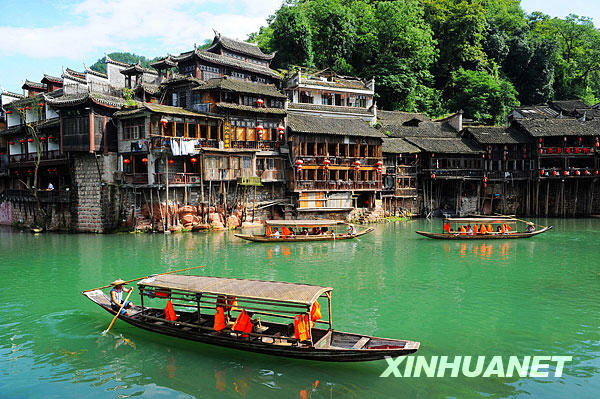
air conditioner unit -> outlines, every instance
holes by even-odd
[[[198,184],[202,181],[201,180],[200,176],[190,176],[189,179],[189,183],[192,184]]]

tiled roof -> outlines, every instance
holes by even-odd
[[[47,103],[55,107],[65,107],[74,106],[86,103],[88,100],[94,103],[111,108],[121,108],[124,102],[122,98],[112,96],[100,93],[87,93],[70,94],[55,98],[49,96],[45,96]]]
[[[322,116],[299,114],[288,114],[288,126],[292,132],[301,133],[323,134],[334,135],[382,138],[382,135],[375,129],[369,126],[369,124],[357,118],[342,118],[338,117]]]
[[[560,119],[549,119],[541,120],[537,119],[531,120],[518,120],[514,122],[516,126],[521,127],[526,132],[535,137],[568,136],[600,136],[600,120],[594,120],[583,122],[577,119],[558,118]]]
[[[392,138],[384,137],[383,140],[382,153],[391,153],[395,154],[410,153],[408,154],[422,152],[419,148],[411,144],[402,138]]]
[[[464,131],[470,133],[477,142],[483,144],[523,144],[532,142],[531,138],[516,130],[517,129],[502,127],[481,126],[477,127],[468,127]]]
[[[146,73],[156,75],[158,74],[157,71],[151,69],[145,68],[141,65],[139,61],[135,64],[131,64],[127,67],[121,70],[120,73],[125,75],[134,74],[141,74]]]
[[[4,105],[4,109],[11,109],[15,110],[20,107],[23,107],[35,105],[39,103],[39,101],[43,99],[46,93],[38,93],[33,96],[29,97],[22,97],[17,100],[11,102]]]
[[[316,111],[336,113],[355,114],[373,115],[369,109],[357,107],[347,107],[331,105],[312,104],[300,103],[293,103],[289,102],[288,105],[288,110],[297,110]]]
[[[455,130],[450,127],[447,123],[439,122],[425,121],[419,123],[418,126],[411,126],[392,124],[382,124],[379,129],[381,131],[387,134],[391,137],[428,137],[433,138],[437,137],[446,138],[456,138],[457,134]]]
[[[160,86],[156,84],[146,83],[148,82],[142,82],[142,83],[138,85],[137,89],[141,89],[145,92],[151,95],[154,95],[160,91],[160,89],[159,91]]]
[[[25,81],[22,87],[23,89],[32,88],[39,90],[47,90],[47,85],[42,83],[25,80]]]
[[[413,113],[398,111],[392,111],[378,110],[377,115],[378,119],[381,124],[388,124],[401,125],[407,122],[412,120],[425,121],[430,121],[430,118],[423,113]]]
[[[87,83],[86,79],[84,74],[74,71],[68,68],[63,72],[63,78],[66,79],[73,80],[80,83],[85,84]]]
[[[90,74],[101,78],[108,79],[108,75],[105,73],[99,72],[94,70],[87,67],[86,68],[86,74]]]
[[[41,129],[47,128],[58,127],[60,124],[59,117],[54,117],[56,118],[45,119],[47,120],[42,121],[37,124],[37,127]]]
[[[159,84],[162,86],[167,86],[171,84],[174,84],[182,82],[189,82],[194,83],[198,85],[202,85],[206,82],[202,80],[194,77],[189,76],[176,73],[174,73],[170,75],[168,79],[164,80]]]
[[[266,67],[225,56],[198,49],[194,52],[190,52],[184,53],[177,57],[172,58],[178,62],[187,60],[196,55],[200,59],[205,61],[214,63],[219,65],[223,65],[237,68],[276,78],[278,79],[281,77],[273,70]]]
[[[167,55],[169,56],[162,58],[150,63],[150,67],[151,66],[156,69],[162,69],[160,68],[166,66],[168,67],[172,67],[176,66],[176,62],[173,59],[171,55]]]
[[[44,74],[44,76],[42,80],[40,81],[43,83],[50,83],[61,84],[63,83],[63,79],[59,77],[55,77],[50,75]]]
[[[303,78],[300,85],[311,85],[327,87],[332,89],[339,88],[355,89],[366,90],[370,90],[365,84],[364,82],[358,79],[350,79],[334,78],[334,81],[324,81],[319,79],[315,79]]]
[[[17,98],[22,99],[26,97],[22,94],[20,94],[12,92],[6,90],[2,90],[2,94],[12,97],[13,97]]]
[[[258,113],[263,114],[271,114],[284,115],[286,114],[286,110],[282,108],[275,108],[263,107],[259,108],[257,107],[244,105],[227,103],[219,102],[214,105],[219,108],[226,109],[242,111]]]
[[[148,111],[154,113],[173,115],[186,116],[207,117],[215,119],[223,119],[212,115],[205,114],[188,110],[180,107],[176,107],[164,105],[153,103],[139,103],[137,108],[133,108],[125,109],[118,111],[113,114],[116,117],[129,116],[134,115]]]
[[[218,33],[216,33],[213,43],[205,50],[210,51],[217,48],[219,44],[224,48],[231,51],[251,56],[251,57],[260,59],[269,60],[273,58],[274,54],[266,54],[261,51],[259,47],[255,44],[237,40],[232,39],[225,37]]]
[[[25,133],[25,125],[21,124],[20,125],[16,125],[8,128],[4,130],[0,131],[0,136],[21,134]]]
[[[115,65],[126,67],[130,65],[127,63],[126,63],[111,59],[107,53],[105,56],[105,62],[107,63],[111,63]]]
[[[230,77],[225,77],[221,78],[209,79],[202,85],[192,90],[207,90],[216,89],[225,90],[242,93],[254,94],[262,96],[266,96],[280,98],[287,98],[285,95],[278,91],[275,85],[251,82],[229,78]]]
[[[550,101],[549,104],[552,108],[559,112],[570,115],[574,113],[578,109],[589,109],[590,107],[582,101],[578,99],[572,100],[562,100]]]
[[[560,113],[550,107],[546,105],[540,105],[536,106],[530,106],[518,107],[513,110],[510,114],[518,113],[522,118],[531,119],[536,119],[555,118],[560,116]]]
[[[485,151],[466,140],[459,138],[446,138],[414,137],[406,137],[405,139],[412,144],[427,152],[437,153],[458,154],[473,154],[482,153]]]

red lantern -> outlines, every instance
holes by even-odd
[[[558,175],[557,171],[553,171],[553,176],[557,176]]]
[[[28,174],[32,174],[34,172],[30,169],[28,169],[27,172]]]
[[[360,167],[360,161],[356,160],[358,161],[355,161],[354,163],[356,167]]]
[[[303,160],[300,160],[300,159],[296,161],[297,166],[298,165],[302,165],[303,164]]]
[[[285,130],[286,129],[282,126],[279,126],[278,129],[279,133],[283,133]]]
[[[566,176],[568,175],[568,171],[564,170],[566,171],[563,171],[563,175]]]
[[[21,143],[24,143],[25,141],[26,140],[22,139],[18,141]]]
[[[383,168],[379,167],[377,168],[377,172],[381,174],[382,173],[382,169]]]
[[[539,143],[542,143],[542,138],[541,137],[538,139]]]
[[[597,169],[595,172],[595,175],[598,175],[599,173],[599,172]]]
[[[377,164],[378,167],[380,167],[384,164],[383,163],[382,161],[378,161]]]
[[[124,164],[127,165],[131,162],[131,160],[127,158],[126,157],[123,161]]]
[[[435,174],[431,174],[431,179],[435,179],[436,178]]]
[[[261,107],[262,107],[262,106],[264,102],[262,99],[258,99],[257,102],[258,106]]]
[[[539,151],[540,154],[543,154],[543,149],[540,148]]]
[[[174,164],[174,160],[173,159],[169,159],[168,162],[169,165],[173,165]]]
[[[145,164],[147,164],[148,160],[146,157],[142,158],[141,161]]]
[[[557,154],[563,153],[562,152],[562,148],[558,147],[556,150]]]
[[[571,148],[569,147],[566,148],[566,152],[568,155],[571,151]]]
[[[48,139],[50,140],[54,140],[54,136],[49,136]]]
[[[47,138],[43,136],[41,137],[40,138],[41,141],[45,141],[46,139]]]
[[[482,154],[482,158],[486,159],[485,158],[485,154]]]
[[[26,106],[25,108],[26,110],[30,110],[32,108],[30,106]]]
[[[590,174],[589,170],[585,170],[584,174],[585,172],[585,175],[590,175]]]
[[[18,108],[17,110],[20,112],[24,111],[23,110],[23,108]]]
[[[579,144],[580,143],[582,142],[582,137],[578,137]]]
[[[580,153],[580,148],[575,148],[575,151],[573,151],[577,154]]]
[[[431,156],[432,158],[435,157],[435,153],[432,153]]]
[[[44,104],[40,102],[38,105],[39,107],[43,107],[44,105]]]
[[[590,149],[586,147],[584,147],[583,150],[584,154],[588,154],[590,151]]]
[[[12,112],[13,111],[9,110],[5,112],[8,114],[12,114]]]
[[[580,175],[580,171],[578,170],[574,173],[578,176]]]
[[[544,176],[545,172],[544,170],[541,170],[540,173],[541,176]]]
[[[26,141],[31,142],[35,141],[31,138],[30,138]]]
[[[483,179],[484,182],[487,182],[488,180],[487,176],[484,176]]]
[[[553,150],[550,146],[547,150],[548,155],[549,154],[552,154],[553,152]]]
[[[16,142],[11,142],[13,141],[9,142],[9,145],[14,145],[15,143]]]
[[[165,118],[163,116],[160,120],[160,122],[163,126],[163,128],[166,128],[167,124],[168,124],[168,120]]]
[[[263,128],[263,127],[262,125],[258,125],[257,127],[256,125],[256,129],[259,133],[262,132]]]
[[[197,158],[191,158],[190,161],[193,165],[194,164],[197,162]]]
[[[18,169],[17,171],[16,169],[14,172],[15,175],[18,175],[19,173]]]

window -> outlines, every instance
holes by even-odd
[[[232,71],[231,75],[234,79],[241,80],[245,80],[246,76],[244,73]]]
[[[308,91],[302,91],[301,89],[299,99],[300,104],[301,103],[307,103],[311,104],[314,103],[314,98],[312,93]]]
[[[242,159],[242,168],[245,169],[250,169],[251,167],[251,157],[247,156],[243,156]]]
[[[356,100],[354,105],[355,107],[359,107],[366,108],[366,96],[362,95],[358,95],[360,96],[356,96]]]
[[[174,106],[178,106],[178,93],[172,93],[172,104],[170,105]]]
[[[123,121],[123,127],[122,136],[123,140],[131,140],[140,139],[145,137],[145,130],[144,132],[145,124],[145,118],[137,118]]]
[[[179,106],[185,108],[187,105],[187,93],[184,91],[183,91],[179,93]]]
[[[229,158],[227,157],[221,157],[218,159],[219,163],[219,169],[229,169]]]
[[[283,101],[282,101],[278,99],[270,99],[269,102],[269,106],[273,108],[283,108]]]
[[[195,76],[196,69],[196,65],[193,63],[188,63],[190,64],[181,65],[179,68],[181,74],[188,76]]]

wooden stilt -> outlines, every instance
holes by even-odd
[[[578,204],[578,197],[579,183],[579,179],[576,180],[575,191],[574,200],[574,204],[572,207],[572,216],[575,217],[576,215],[577,208]]]
[[[535,195],[534,199],[535,201],[534,205],[535,209],[535,216],[538,217],[539,217],[539,199],[540,183],[540,179],[536,180]]]
[[[550,180],[547,180],[546,190],[545,201],[545,216],[548,217],[549,198],[549,194]]]

